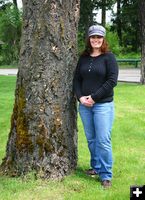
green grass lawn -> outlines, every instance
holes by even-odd
[[[78,149],[78,155],[79,157],[77,170],[62,181],[54,181],[34,180],[32,173],[27,176],[22,178],[16,178],[0,177],[0,200],[129,200],[130,186],[133,185],[145,185],[145,101],[145,86],[134,84],[126,84],[120,83],[115,89],[115,97],[116,117],[112,133],[113,153],[114,151],[113,185],[111,189],[107,190],[103,190],[98,181],[97,178],[92,178],[85,175],[84,170],[89,168],[89,154],[85,137],[83,132],[83,128],[79,117],[78,120],[79,134]],[[5,153],[6,144],[10,127],[10,118],[13,107],[15,83],[16,77],[0,76],[0,161],[4,157]]]
[[[18,68],[18,66],[16,65],[0,65],[0,69],[9,69]]]

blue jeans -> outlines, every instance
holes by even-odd
[[[105,103],[96,103],[91,107],[87,107],[83,105],[80,102],[79,107],[79,112],[83,123],[84,129],[86,136],[90,153],[91,158],[90,162],[91,168],[92,168],[98,173],[101,180],[102,181],[107,180],[111,180],[112,178],[112,166],[113,162],[112,157],[112,152],[111,135],[111,131],[113,123],[114,117],[114,103],[112,102],[109,102]]]

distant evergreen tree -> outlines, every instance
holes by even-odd
[[[117,30],[118,35],[120,43],[120,45],[122,45],[127,52],[131,51],[132,52],[138,52],[139,48],[140,48],[139,31],[139,27],[138,8],[138,1],[136,0],[118,0],[117,3],[117,12],[113,21],[113,26],[112,30]]]
[[[22,27],[21,18],[21,13],[14,4],[9,2],[7,3],[6,3],[3,1],[1,1],[0,12],[0,40],[3,41],[3,45],[1,45],[0,53],[1,55],[0,60],[0,64],[10,64],[14,62],[17,63],[19,58],[20,43],[21,31],[21,25]]]

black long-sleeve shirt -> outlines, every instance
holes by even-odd
[[[97,103],[110,102],[113,100],[113,96],[114,94],[113,89],[116,85],[117,84],[118,72],[118,67],[114,54],[110,52],[108,52],[95,57],[89,56],[91,55],[85,56],[81,56],[79,59],[74,76],[74,81],[73,83],[74,91],[78,99],[83,96],[86,96],[91,95],[92,99]]]

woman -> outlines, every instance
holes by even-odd
[[[118,72],[118,68],[116,60],[113,53],[109,52],[107,43],[105,37],[106,32],[105,28],[99,25],[94,25],[89,28],[88,32],[88,36],[87,45],[85,50],[80,57],[78,63],[75,73],[74,78],[74,91],[79,101],[79,111],[83,124],[87,140],[91,158],[90,163],[91,169],[87,170],[87,175],[99,175],[102,184],[105,189],[111,186],[112,172],[112,162],[113,164],[112,156],[111,133],[112,126],[114,117],[113,89],[117,84]]]

